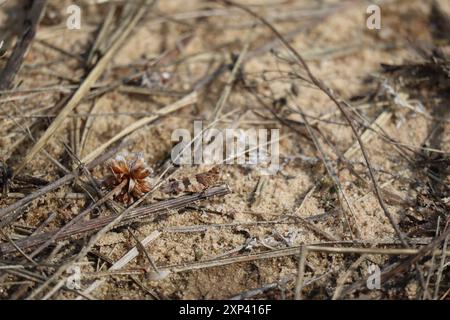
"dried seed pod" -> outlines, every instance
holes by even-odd
[[[109,161],[108,161],[107,166],[111,173],[103,180],[103,185],[109,189],[112,189],[122,184],[124,185],[116,194],[115,199],[126,204],[128,204],[139,198],[152,189],[149,177],[152,171],[146,164],[142,153],[135,153],[137,154],[129,155],[122,154],[117,156]]]

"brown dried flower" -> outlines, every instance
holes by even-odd
[[[108,167],[111,172],[105,179],[103,183],[107,188],[112,189],[122,184],[122,188],[116,194],[115,199],[126,204],[129,204],[151,190],[150,178],[149,177],[152,171],[146,164],[142,153],[139,153],[131,155],[118,155],[107,163]]]

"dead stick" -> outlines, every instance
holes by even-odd
[[[303,245],[286,248],[271,250],[264,252],[217,259],[202,261],[198,262],[164,266],[157,266],[161,272],[168,270],[175,273],[202,269],[227,265],[254,261],[264,259],[272,259],[298,255],[300,247],[302,247],[308,250],[308,252],[318,252],[332,254],[362,254],[385,255],[410,255],[414,256],[423,249],[416,249],[394,248],[389,249],[375,248],[347,247],[332,247],[317,245]],[[442,250],[437,250],[435,255],[442,255]]]
[[[444,254],[447,256],[450,254],[449,250],[443,253],[442,250],[435,251],[435,248],[439,246],[441,242],[443,242],[450,233],[450,227],[438,237],[432,241],[432,242],[416,251],[414,254],[398,263],[394,265],[390,265],[382,270],[381,275],[381,282],[384,283],[391,279],[398,274],[403,274],[409,270],[411,265],[417,265],[420,259],[427,255],[439,255]],[[356,282],[347,287],[343,292],[341,296],[342,297],[348,294],[357,289],[362,288],[366,285],[366,279],[364,279]]]
[[[231,190],[225,185],[214,187],[212,187],[202,192],[192,195],[186,195],[173,199],[163,201],[144,207],[135,209],[125,216],[122,221],[118,226],[125,225],[140,219],[147,218],[153,215],[167,212],[170,210],[182,208],[197,201],[216,196],[222,196],[228,194]],[[110,216],[98,218],[76,224],[58,235],[54,240],[60,240],[77,234],[99,230],[113,221],[117,218],[118,214],[115,214]],[[15,242],[18,247],[22,249],[25,249],[39,245],[52,238],[58,231],[48,232],[33,236]],[[6,254],[16,251],[16,248],[9,243],[0,244],[0,255]]]
[[[8,61],[0,74],[0,90],[5,90],[9,88],[23,61],[24,57],[27,52],[29,47],[35,36],[37,27],[46,4],[46,0],[36,0],[28,2],[29,9],[23,23],[23,33],[15,46],[13,51]]]

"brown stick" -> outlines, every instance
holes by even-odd
[[[37,27],[45,7],[46,0],[29,0],[27,6],[29,8],[23,23],[23,32],[14,49],[8,61],[0,74],[0,90],[4,90],[9,89],[14,78],[21,66],[25,55],[35,36]]]
[[[380,275],[381,279],[381,284],[386,282],[394,277],[399,274],[403,274],[408,271],[413,263],[417,268],[417,263],[425,256],[433,252],[450,234],[450,227],[444,232],[427,245],[421,248],[413,255],[403,260],[395,265],[390,265],[382,270]],[[366,279],[364,279],[356,282],[346,288],[343,292],[341,296],[342,297],[350,293],[355,290],[362,288],[366,285]],[[439,252],[434,253],[439,255]],[[450,219],[446,220],[450,222]]]
[[[133,210],[128,215],[124,217],[122,221],[118,226],[125,225],[140,219],[146,218],[154,214],[159,214],[167,212],[170,210],[182,208],[189,204],[201,200],[215,196],[222,196],[228,194],[231,190],[225,185],[219,185],[221,186],[212,187],[202,192],[191,195],[186,195],[173,199],[163,201],[144,207]],[[81,222],[69,228],[55,237],[55,240],[59,240],[78,234],[98,230],[107,225],[116,219],[119,214],[115,214],[110,216],[97,218],[92,220]],[[52,238],[58,231],[52,231],[29,237],[15,242],[16,245],[23,250],[32,247],[39,245]],[[9,243],[0,244],[0,255],[6,254],[16,251],[16,248]]]

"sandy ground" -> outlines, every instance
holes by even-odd
[[[202,210],[191,209],[168,213],[155,221],[134,224],[131,230],[141,239],[157,230],[162,233],[146,248],[159,268],[306,244],[331,243],[330,239],[289,215],[305,218],[321,215],[313,224],[331,237],[342,241],[393,242],[397,237],[372,191],[369,177],[359,150],[351,159],[356,171],[368,184],[363,183],[342,162],[333,164],[350,207],[340,211],[342,198],[329,177],[303,124],[294,124],[295,131],[275,119],[243,86],[242,82],[235,85],[221,114],[234,112],[216,125],[219,129],[234,125],[240,128],[280,128],[282,171],[264,178],[258,170],[236,165],[220,165],[221,181],[229,185],[231,194],[201,202]],[[365,24],[367,3],[356,1],[316,22],[314,16],[337,1],[323,1],[323,8],[311,1],[262,1],[241,1],[268,17],[285,17],[292,13],[293,19],[283,18],[274,24],[282,34],[303,25],[309,27],[289,41],[306,59],[312,71],[343,100],[352,101],[355,96],[367,96],[375,91],[382,77],[380,64],[399,64],[419,59],[407,41],[433,42],[427,23],[431,1],[382,1],[382,30],[368,30]],[[200,78],[224,61],[230,62],[230,52],[238,56],[247,42],[252,50],[274,38],[268,29],[260,25],[252,27],[254,20],[241,11],[227,9],[211,2],[170,0],[159,2],[157,16],[150,14],[141,22],[109,65],[98,83],[105,83],[145,69],[145,63],[168,49],[180,47],[179,62],[158,66],[154,72],[168,72],[171,77],[163,89],[184,92]],[[107,281],[89,295],[99,299],[152,299],[151,291],[163,299],[223,299],[279,281],[277,288],[255,296],[259,299],[292,298],[298,266],[298,256],[287,256],[174,273],[157,282],[139,274],[140,287],[126,275],[110,275],[102,278]],[[306,114],[315,117],[333,114],[317,124],[325,154],[336,160],[336,149],[342,154],[355,143],[351,130],[328,97],[303,81],[292,77],[305,72],[291,62],[293,57],[281,45],[273,50],[246,62],[241,72],[245,83],[255,87],[267,103],[288,96],[290,106],[299,105]],[[96,28],[106,13],[106,5],[93,6],[81,1],[83,17],[81,31],[67,30],[63,24],[42,24],[18,77],[21,88],[35,88],[76,83],[85,75],[79,61],[43,45],[43,41],[78,56],[90,48]],[[104,114],[95,118],[83,148],[76,153],[82,158],[140,118],[125,113],[153,112],[173,101],[173,97],[128,94],[115,90],[78,105],[73,114]],[[128,137],[133,143],[128,152],[144,152],[146,161],[156,169],[171,154],[171,133],[178,128],[192,129],[194,119],[208,119],[211,115],[230,74],[226,72],[201,93],[198,103],[136,130]],[[420,168],[410,166],[392,143],[375,135],[366,145],[379,184],[384,186],[391,196],[386,198],[387,207],[397,221],[404,221],[406,215],[413,214],[418,192],[411,184]],[[335,291],[338,279],[360,255],[311,252],[306,258],[304,297],[311,299],[329,299]],[[413,112],[392,106],[370,104],[360,112],[371,122],[384,111],[392,116],[382,127],[386,135],[416,150],[420,149],[433,127],[433,122]],[[16,226],[37,227],[54,211],[58,216],[46,229],[58,228],[78,214],[89,201],[57,199],[53,192],[32,202],[20,220],[7,230],[11,237],[20,239]],[[33,144],[14,120],[1,118],[0,159],[14,166],[24,157]],[[47,91],[2,104],[9,114],[45,114],[57,112],[47,108],[55,105],[68,93]],[[345,298],[419,298],[418,285],[413,272],[399,281],[383,285],[383,290],[364,290]],[[120,228],[105,234],[93,250],[115,262],[136,244],[128,229]],[[68,118],[57,136],[44,148],[49,154],[71,167],[64,143],[70,144],[74,129],[85,121],[86,117]],[[26,174],[52,181],[62,175],[41,151],[24,169]],[[346,283],[366,278],[370,264],[383,265],[391,259],[383,255],[367,255]],[[106,271],[109,265],[94,255],[88,255],[82,262],[82,273]],[[58,264],[72,254],[73,247],[81,246],[89,236],[68,243],[48,262]],[[22,127],[31,127],[33,137],[40,137],[50,118],[41,118],[37,121],[18,119]],[[181,15],[209,8],[222,9],[217,16],[187,19]],[[185,166],[176,171],[175,178],[182,178],[207,170],[207,166]],[[282,105],[277,112],[281,117],[302,122],[301,117]],[[149,268],[149,261],[141,254],[125,268]],[[442,124],[443,139],[439,149],[449,153],[448,124]],[[9,298],[14,289],[0,286],[0,297]],[[255,202],[252,198],[259,181],[266,182]],[[73,293],[59,291],[53,298],[75,298]],[[92,171],[94,177],[100,178],[107,172],[104,166]],[[168,196],[158,193],[144,201],[148,204]],[[6,197],[0,200],[0,206],[5,207],[17,200]],[[206,230],[188,231],[187,226],[206,225]],[[58,9],[71,1],[49,1]],[[67,185],[57,192],[74,192],[74,185]],[[194,35],[186,45],[178,42],[186,35]],[[93,279],[82,279],[82,289],[87,288]],[[293,84],[299,89],[296,98],[290,94]],[[417,239],[428,239],[433,234],[418,234]],[[99,215],[109,215],[108,209],[103,207]],[[449,4],[442,1],[443,8],[449,9]],[[173,15],[174,20],[163,19]]]

